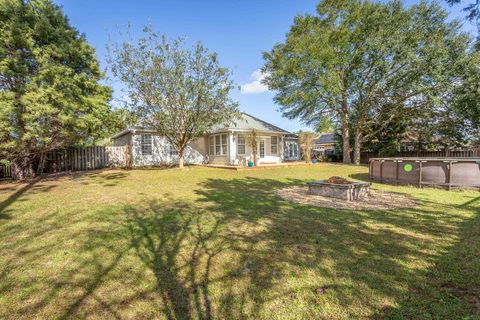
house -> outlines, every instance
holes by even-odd
[[[315,140],[313,150],[314,152],[319,154],[322,156],[326,156],[332,153],[333,153],[335,144],[334,133],[323,133]]]
[[[184,157],[185,164],[195,164],[244,165],[253,158],[251,147],[247,144],[247,136],[252,129],[256,130],[259,137],[257,153],[257,161],[259,165],[265,164],[280,163],[286,160],[299,160],[298,143],[298,138],[289,132],[248,114],[242,113],[240,119],[235,120],[229,126],[216,126],[207,134],[189,143],[185,150]],[[166,138],[159,135],[154,131],[146,128],[138,127],[133,127],[122,131],[112,137],[115,146],[129,146],[131,151],[131,161],[134,166],[161,165],[168,165],[178,163],[178,154],[176,148],[168,142]]]

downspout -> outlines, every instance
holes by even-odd
[[[133,129],[132,132],[131,139],[129,147],[129,157],[127,166],[130,168],[133,166],[134,160],[134,156],[133,152],[134,148],[134,141],[136,133],[136,129]]]
[[[232,160],[232,141],[233,143],[235,138],[233,130],[229,129],[231,130],[226,131],[228,132],[228,140],[227,149],[228,161],[227,161],[229,165],[235,165],[235,160],[237,155],[235,149],[235,153]],[[231,139],[230,137],[231,134]]]

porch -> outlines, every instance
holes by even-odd
[[[247,141],[249,132],[248,130],[236,131],[230,130],[230,131],[211,134],[206,136],[208,165],[219,168],[228,167],[246,167],[247,163],[253,159],[253,150]],[[265,166],[282,164],[286,160],[284,156],[285,149],[284,146],[284,135],[271,132],[258,132],[256,153],[257,157],[257,164]]]
[[[237,165],[215,164],[206,164],[202,166],[213,168],[217,168],[231,170],[239,171],[250,170],[264,169],[273,168],[298,167],[299,166],[307,166],[314,165],[311,163],[307,163],[303,161],[285,161],[287,162],[275,163],[262,163],[256,166],[252,167]]]

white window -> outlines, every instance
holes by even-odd
[[[238,135],[237,144],[237,153],[240,155],[245,155],[245,136],[243,135]]]
[[[209,139],[209,153],[210,155],[214,155],[215,148],[214,137],[215,136],[210,136]]]
[[[174,145],[170,144],[169,145],[169,152],[170,156],[174,156],[178,155],[178,151]]]
[[[213,135],[209,137],[209,154],[212,155],[227,155],[228,147],[228,135],[226,134],[219,134],[217,135]]]
[[[222,134],[221,139],[222,137],[222,155],[227,155],[227,134]]]
[[[152,135],[150,134],[142,134],[140,135],[141,139],[141,151],[142,155],[152,155]]]
[[[221,137],[220,135],[216,135],[215,138],[215,155],[221,155]]]
[[[278,150],[278,137],[276,136],[271,136],[271,154],[277,154]]]

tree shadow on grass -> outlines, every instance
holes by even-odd
[[[17,285],[8,277],[18,263],[24,264],[51,263],[44,258],[65,253],[66,261],[60,263],[67,267],[43,276],[42,285],[49,284],[40,292],[36,292],[35,297],[25,297],[21,308],[14,315],[20,317],[39,316],[50,317],[53,305],[56,319],[81,318],[95,315],[105,318],[121,319],[130,311],[132,305],[145,304],[144,309],[137,310],[138,317],[176,319],[215,319],[210,292],[211,282],[221,282],[223,275],[211,275],[211,269],[217,267],[216,258],[231,246],[229,238],[222,235],[225,221],[221,214],[211,214],[191,203],[173,200],[167,196],[161,200],[154,200],[134,206],[126,206],[111,212],[100,211],[88,227],[75,235],[74,239],[78,246],[74,255],[65,248],[62,242],[49,242],[33,251],[29,251],[8,261],[0,276],[6,286],[0,286],[0,293],[18,290]],[[28,241],[43,235],[37,234],[29,238],[25,237],[22,241]],[[51,230],[42,226],[43,234],[47,235]],[[49,225],[53,222],[48,220],[43,225]]]
[[[368,173],[356,173],[352,174],[349,174],[348,177],[353,179],[366,182],[370,182],[370,178]]]
[[[128,257],[138,259],[152,276],[145,278],[138,273],[134,292],[117,298],[105,297],[100,302],[95,293],[128,270],[112,272],[116,268],[120,270],[126,266],[114,259],[116,267],[105,268],[86,284],[86,293],[68,307],[66,316],[83,316],[89,313],[112,313],[113,309],[120,318],[126,306],[141,301],[147,301],[153,307],[152,317],[160,315],[168,319],[212,319],[267,318],[275,311],[279,317],[314,318],[331,318],[340,312],[346,317],[371,317],[382,314],[419,284],[428,285],[428,270],[418,266],[435,264],[451,243],[444,238],[456,237],[462,222],[459,216],[441,212],[429,202],[420,208],[378,211],[360,211],[325,209],[289,203],[276,196],[274,190],[303,182],[298,180],[281,181],[248,177],[243,179],[208,179],[195,191],[199,199],[193,203],[167,198],[124,208],[120,214],[124,217],[113,236],[110,230],[104,234],[96,232],[87,242],[89,247],[108,246],[113,253],[128,252]],[[111,246],[119,239],[129,240],[121,246]],[[323,311],[327,305],[336,305],[333,311]],[[138,291],[141,282],[145,284],[148,290]],[[94,307],[88,308],[88,299],[94,299]]]
[[[218,319],[269,318],[275,313],[278,318],[347,318],[370,317],[403,298],[415,284],[428,284],[428,272],[423,266],[437,262],[442,252],[450,246],[449,238],[459,236],[459,228],[465,219],[427,201],[419,208],[378,211],[359,211],[326,209],[290,203],[276,196],[275,189],[303,183],[299,180],[276,180],[247,177],[242,179],[209,179],[197,186],[194,199],[180,200],[171,195],[133,205],[99,209],[85,217],[85,213],[69,216],[69,224],[62,224],[55,212],[39,225],[39,231],[19,240],[23,245],[41,238],[42,245],[10,258],[0,273],[0,294],[20,290],[25,283],[15,281],[15,268],[43,263],[53,269],[42,274],[36,285],[40,288],[23,297],[21,310],[10,310],[13,317],[76,318],[115,318]],[[472,198],[462,210],[474,210],[478,203]],[[67,230],[61,239],[52,236]],[[75,245],[64,245],[71,238]],[[73,228],[78,223],[82,229]]]
[[[103,169],[103,170],[88,171],[82,172],[75,172],[70,175],[71,179],[79,182],[85,185],[96,184],[100,184],[107,187],[113,187],[119,185],[123,180],[127,178],[130,174],[127,170],[117,171],[119,170],[112,171]]]
[[[209,179],[197,193],[202,196],[201,200],[209,204],[209,210],[221,212],[227,216],[239,218],[244,222],[251,222],[261,226],[260,230],[250,235],[246,233],[242,237],[242,248],[236,248],[241,254],[239,265],[250,265],[250,284],[256,289],[248,291],[248,296],[257,306],[257,312],[265,307],[274,310],[272,301],[285,306],[295,305],[300,301],[308,301],[313,307],[296,310],[301,317],[320,317],[322,307],[318,300],[318,291],[325,295],[350,317],[371,316],[387,305],[402,298],[406,288],[425,281],[427,270],[409,265],[433,264],[450,244],[445,239],[457,236],[462,218],[425,202],[418,208],[376,211],[358,211],[325,209],[288,203],[275,195],[274,190],[290,184],[296,184],[300,181],[281,182],[267,179],[246,178],[233,180]],[[285,283],[293,276],[302,279],[306,273],[314,276],[308,276],[313,285],[301,287],[294,283],[290,286],[278,286],[278,282]],[[296,292],[292,295],[285,291],[292,289]]]
[[[178,203],[174,206],[169,208],[161,209],[161,204],[153,202],[144,210],[138,210],[138,208],[127,208],[126,213],[128,217],[128,226],[130,234],[132,246],[140,259],[153,273],[155,277],[156,289],[161,298],[161,307],[165,316],[169,319],[186,318],[191,318],[191,314],[188,289],[184,283],[179,280],[179,268],[177,265],[177,260],[182,243],[189,232],[190,225],[192,221],[192,217],[188,215],[182,215],[182,211],[187,209],[184,204]]]
[[[480,318],[480,197],[475,197],[462,204],[455,206],[459,209],[470,209],[474,214],[472,218],[462,223],[458,231],[459,238],[454,246],[450,247],[435,263],[427,272],[424,282],[413,284],[410,288],[409,292],[400,302],[398,306],[389,308],[377,314],[377,318],[382,319],[475,319]]]
[[[128,173],[120,172],[114,172],[97,171],[93,172],[85,172],[70,174],[62,174],[58,175],[54,174],[36,178],[31,180],[17,190],[17,188],[13,187],[3,187],[0,191],[8,191],[8,192],[16,190],[5,200],[0,203],[0,219],[9,219],[10,217],[6,212],[9,206],[18,201],[21,201],[23,196],[28,192],[28,194],[43,193],[48,192],[57,186],[56,182],[67,176],[73,179],[82,179],[86,178],[93,179],[104,186],[116,186],[120,180],[128,177]],[[84,182],[85,184],[89,184],[88,182]]]
[[[9,216],[6,212],[8,207],[18,200],[21,197],[28,191],[33,188],[38,183],[39,179],[34,179],[29,182],[17,190],[12,194],[5,200],[0,203],[0,220],[3,219],[7,219],[10,217]]]

